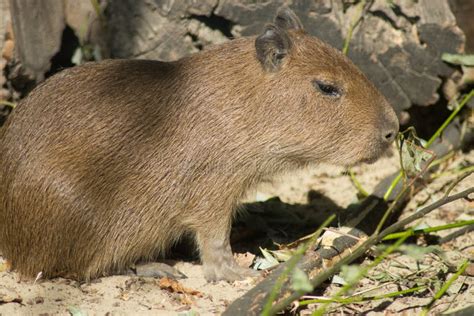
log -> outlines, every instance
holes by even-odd
[[[37,82],[42,81],[46,72],[50,69],[51,63],[51,58],[59,51],[61,44],[61,39],[65,25],[64,14],[64,5],[63,1],[51,0],[33,1],[25,0],[10,0],[10,7],[15,39],[16,53],[27,73],[31,74],[36,78]]]
[[[361,20],[354,31],[348,55],[367,75],[384,94],[399,114],[407,110],[414,104],[424,106],[435,104],[440,98],[439,91],[443,82],[455,69],[441,61],[441,54],[445,52],[458,53],[463,52],[465,39],[463,33],[457,26],[447,0],[393,1],[393,5],[388,5],[385,0],[368,1]],[[174,60],[234,37],[258,34],[266,23],[271,22],[277,9],[287,2],[282,0],[259,2],[253,2],[232,0],[180,1],[163,0],[151,2],[140,2],[126,0],[121,2],[111,1],[106,11],[109,28],[108,40],[112,56],[124,58],[148,58],[164,60]],[[335,1],[295,1],[290,6],[301,19],[308,32],[341,49],[350,26],[358,14],[357,2]]]
[[[405,124],[408,118],[406,111],[413,105],[430,106],[440,101],[439,91],[444,81],[452,75],[455,68],[442,62],[441,53],[461,53],[464,49],[465,37],[457,25],[447,0],[393,1],[390,6],[385,0],[368,0],[360,20],[359,1],[324,0],[320,1],[294,1],[290,6],[300,17],[308,32],[341,49],[349,29],[356,22],[348,55],[367,75],[388,99]],[[106,56],[118,58],[142,58],[172,61],[206,48],[211,45],[227,41],[234,37],[258,34],[266,23],[271,22],[277,9],[288,2],[283,0],[256,2],[236,0],[175,1],[167,0],[146,1],[124,0],[120,1],[107,1],[105,13],[107,28],[104,33],[96,32],[101,38],[95,38],[92,42],[99,43]],[[51,57],[59,51],[66,18],[64,13],[72,4],[67,1],[48,0],[42,1],[10,0],[14,32],[17,36],[16,51],[24,67],[40,81],[44,76],[45,72],[49,70]],[[78,34],[77,25],[68,19],[69,26]]]

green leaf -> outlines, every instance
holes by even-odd
[[[295,291],[310,292],[314,289],[308,278],[307,274],[303,271],[297,267],[295,267],[293,271],[292,278],[292,289]]]
[[[442,60],[448,63],[459,65],[468,66],[474,66],[474,54],[465,55],[461,54],[453,54],[445,53],[443,54],[442,55]]]
[[[73,316],[87,316],[87,312],[81,310],[77,307],[73,306],[70,306],[68,309],[69,313]]]
[[[400,139],[400,148],[401,162],[403,169],[408,176],[414,176],[420,172],[429,160],[430,161],[434,156],[434,153],[424,148],[425,141],[417,137],[416,133],[412,128],[406,132],[408,132],[408,136],[403,135]]]
[[[360,266],[356,265],[346,265],[341,268],[341,277],[349,284],[351,284],[357,282],[362,272],[362,268]]]
[[[279,261],[274,257],[273,257],[271,253],[265,249],[261,248],[260,249],[264,257],[265,258],[259,258],[256,260],[255,267],[256,268],[260,270],[268,269],[273,267],[279,264]]]
[[[432,253],[438,253],[442,252],[441,248],[438,246],[427,246],[407,245],[401,245],[400,250],[408,256],[409,256],[416,260],[421,260],[425,254]]]
[[[281,250],[271,250],[269,251],[273,256],[276,259],[281,262],[285,262],[288,261],[293,255],[294,253],[295,252],[289,249],[283,249]]]

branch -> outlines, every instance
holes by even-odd
[[[311,283],[315,288],[322,284],[326,280],[338,271],[339,271],[342,266],[348,264],[357,259],[361,256],[373,246],[380,242],[387,235],[403,228],[407,225],[440,207],[444,205],[459,199],[468,198],[470,194],[474,193],[474,188],[470,188],[459,193],[450,196],[446,196],[428,206],[427,206],[414,214],[390,226],[377,235],[373,235],[368,239],[351,254],[343,258],[331,267],[315,277],[316,278],[311,279]],[[280,311],[304,294],[299,293],[293,293],[275,304],[270,313],[275,314]]]

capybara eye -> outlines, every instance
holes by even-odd
[[[320,91],[324,95],[336,98],[341,96],[341,90],[337,87],[334,85],[318,80],[314,80],[313,83],[316,89]]]

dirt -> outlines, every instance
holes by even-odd
[[[111,276],[81,284],[75,281],[65,279],[43,280],[20,280],[16,272],[7,272],[4,264],[0,264],[0,315],[57,315],[197,315],[209,315],[222,313],[230,303],[255,285],[255,281],[250,279],[229,284],[225,282],[209,283],[205,282],[199,263],[187,260],[174,262],[174,268],[188,277],[177,281],[167,279],[143,278],[132,276]],[[430,252],[424,254],[417,260],[405,252],[394,254],[374,269],[351,294],[356,294],[364,289],[364,295],[382,294],[415,286],[422,278],[435,280],[429,290],[393,299],[383,299],[337,307],[331,312],[366,313],[371,315],[403,313],[410,314],[420,312],[420,308],[429,302],[437,288],[450,277],[464,258],[474,261],[474,233],[470,232],[440,246],[441,254]],[[263,201],[277,195],[283,203],[304,205],[308,204],[308,192],[315,189],[323,198],[317,206],[322,208],[347,207],[350,203],[357,202],[357,191],[343,168],[326,165],[319,166],[299,172],[262,185],[257,191],[249,194],[247,201]],[[434,310],[438,312],[474,304],[474,276],[461,275],[453,284],[450,291],[435,304]],[[383,158],[373,165],[359,166],[353,169],[365,190],[371,192],[378,182],[398,169],[398,156]],[[474,219],[474,207],[472,202],[458,201],[435,211],[418,223],[430,226],[440,225],[463,219]],[[446,183],[455,178],[452,174],[439,178],[415,196],[407,207],[405,216],[422,205],[435,200],[441,196],[446,187]],[[449,162],[447,171],[463,164],[474,165],[474,151],[456,157]],[[328,296],[336,292],[341,286],[335,280],[319,296]],[[474,176],[472,175],[460,184],[455,191],[474,186]],[[299,314],[310,314],[316,305],[297,309]],[[249,239],[245,241],[258,249],[260,239]],[[455,230],[447,230],[435,234],[443,237]]]

